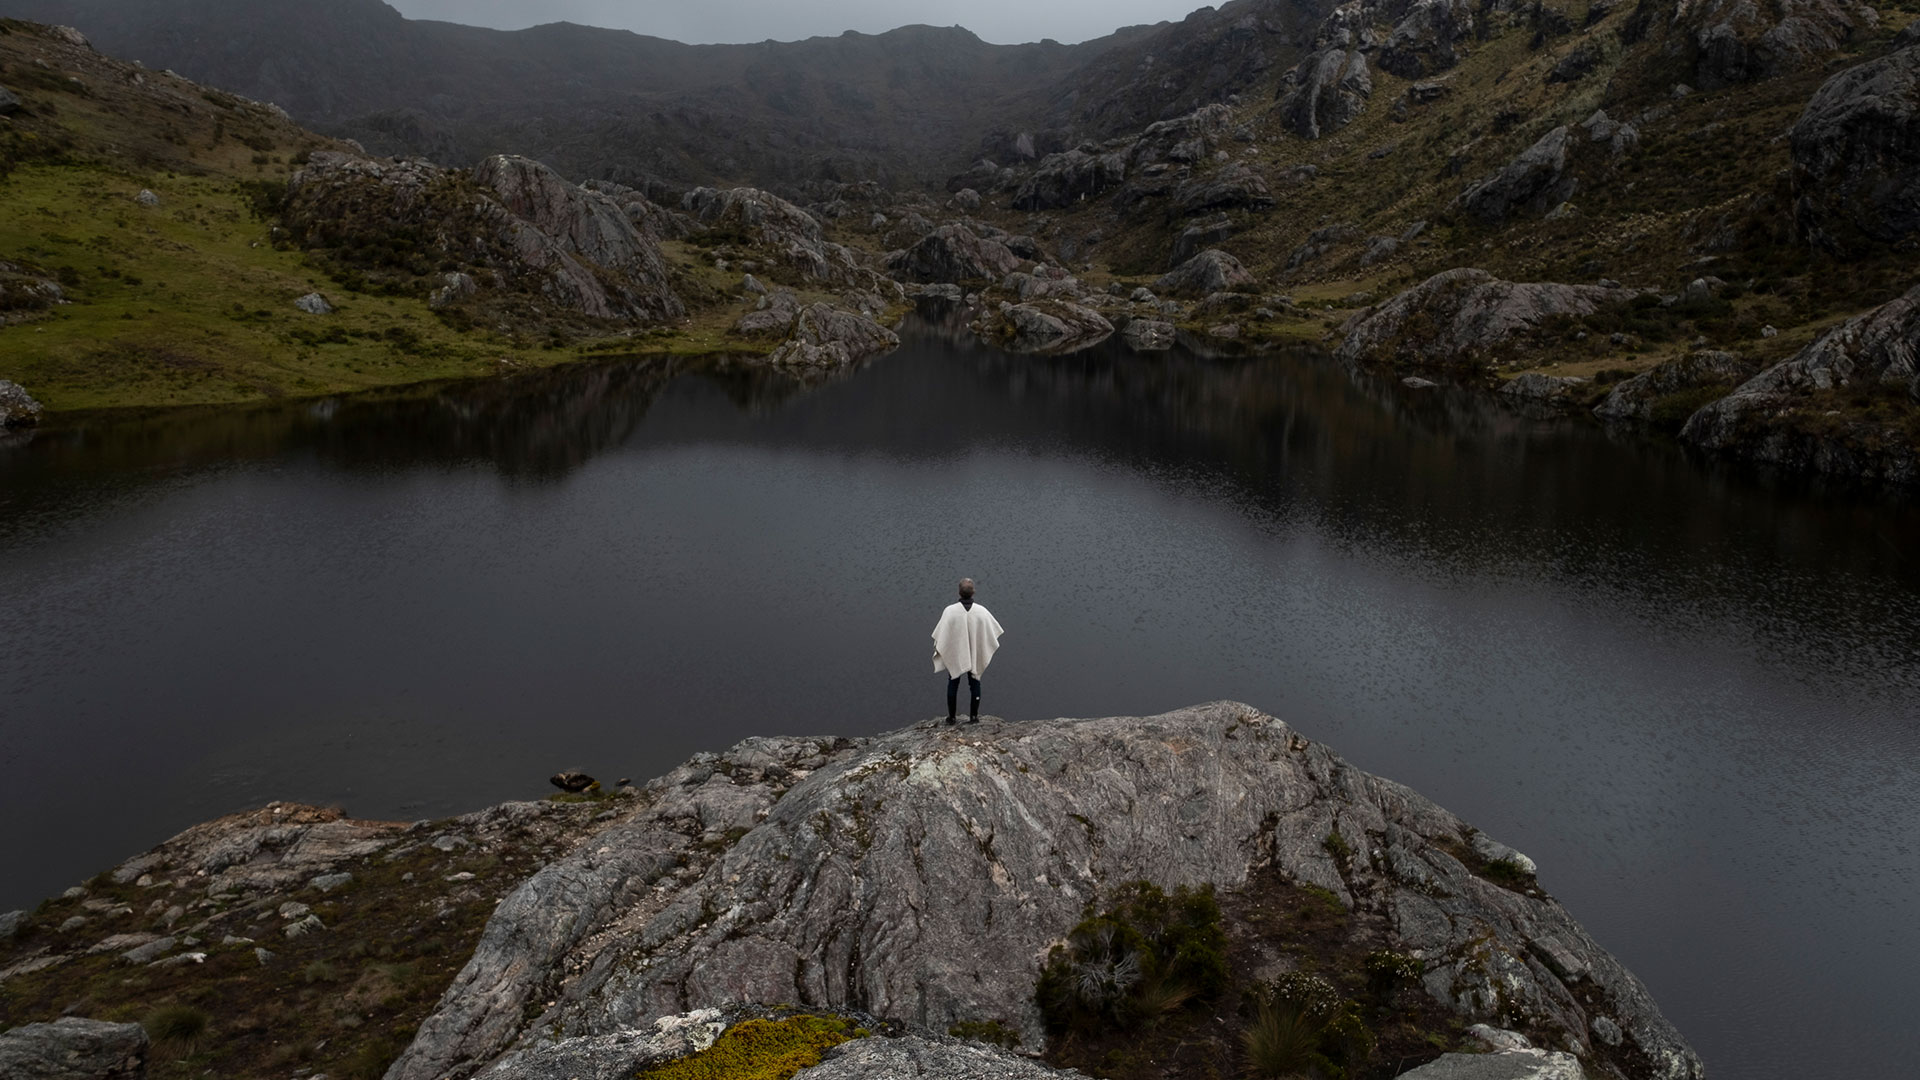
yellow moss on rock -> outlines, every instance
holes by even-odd
[[[637,1080],[785,1080],[803,1069],[819,1064],[825,1051],[860,1034],[842,1019],[801,1014],[781,1021],[757,1019],[744,1021],[727,1030],[710,1048],[688,1057],[639,1072]]]

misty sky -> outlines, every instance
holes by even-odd
[[[1020,43],[1049,38],[1071,43],[1105,35],[1121,26],[1180,19],[1207,0],[826,0],[387,0],[405,16],[511,29],[557,21],[618,28],[691,43],[752,42],[837,34],[848,29],[874,33],[909,24],[962,25],[992,43]]]

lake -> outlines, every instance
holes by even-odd
[[[550,793],[545,777],[565,767],[639,781],[750,734],[878,733],[944,712],[944,678],[931,674],[929,630],[963,574],[1008,630],[985,686],[984,711],[1019,721],[1152,712],[1225,697],[1258,705],[1368,769],[1411,785],[1540,863],[1540,881],[1641,978],[1717,1077],[1920,1076],[1911,1012],[1920,912],[1920,511],[1911,500],[1792,483],[1692,459],[1676,444],[1348,373],[1314,352],[1241,357],[1132,354],[1115,343],[1056,359],[1005,355],[916,320],[898,352],[815,386],[724,364],[654,361],[585,365],[438,388],[248,408],[70,420],[0,446],[0,909],[30,905],[200,820],[277,799],[341,805],[359,817],[413,819]]]

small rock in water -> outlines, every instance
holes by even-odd
[[[304,312],[315,315],[325,315],[333,313],[335,309],[325,297],[316,292],[304,295],[294,301],[294,306]]]
[[[550,781],[554,786],[571,793],[583,792],[596,783],[593,777],[578,771],[564,771],[551,776]]]

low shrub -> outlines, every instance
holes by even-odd
[[[1148,1026],[1196,1002],[1216,1000],[1229,983],[1219,905],[1210,887],[1176,889],[1171,895],[1151,883],[1139,882],[1120,888],[1110,908],[1097,914],[1091,911],[1049,955],[1036,988],[1036,999],[1049,1026],[1053,1029]]]

